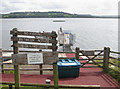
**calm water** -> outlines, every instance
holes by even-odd
[[[53,22],[54,18],[25,18],[21,19],[2,19],[2,48],[5,49],[10,49],[11,42],[10,41],[10,36],[9,32],[15,27],[19,29],[19,30],[30,31],[51,31],[53,30],[58,31],[61,26],[63,29],[64,30],[70,30],[76,37],[76,41],[73,48],[78,47],[80,47],[82,49],[102,49],[106,46],[108,46],[113,50],[118,50],[118,20],[116,19],[100,19],[82,18],[66,18],[65,21],[67,22]],[[0,34],[1,36],[1,31]],[[1,25],[1,21],[0,23]],[[0,41],[1,43],[1,39]]]

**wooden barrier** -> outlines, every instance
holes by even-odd
[[[2,72],[3,74],[3,70],[1,69],[3,69],[2,58],[2,49],[0,49],[0,74]]]
[[[93,50],[89,51],[88,49],[89,52],[94,52],[94,55],[90,55],[83,53],[83,54],[80,52],[87,51],[87,50],[78,50],[80,51],[76,50],[75,52],[57,52],[60,53],[69,53],[73,54],[73,53],[77,55],[74,57],[61,57],[58,59],[63,59],[74,58],[72,59],[77,58],[78,58],[78,60],[82,61],[83,60],[88,60],[86,61],[90,60],[88,61],[92,60],[94,61],[97,60],[103,60],[103,62],[97,62],[93,63],[95,62],[91,63],[87,62],[88,63],[81,62],[82,65],[89,64],[103,64],[103,67],[98,65],[96,66],[81,66],[84,68],[88,68],[101,67],[105,69],[103,70],[107,70],[109,68],[109,64],[112,65],[117,66],[115,67],[120,67],[118,64],[110,62],[110,59],[120,61],[119,58],[117,58],[110,56],[110,53],[116,54],[120,54],[118,53],[120,52],[110,51],[110,48],[106,47],[105,46],[104,50]],[[44,71],[42,70],[47,71],[48,70],[53,71],[52,67],[51,69],[42,69],[44,68],[36,69],[24,69],[20,68],[20,70],[25,71],[33,71],[31,70],[35,71],[33,70]],[[36,52],[37,53],[42,53],[39,51],[30,51],[26,50],[28,51],[24,50],[26,51],[19,51],[22,52],[26,52],[30,53],[28,52],[32,53]],[[84,56],[87,57],[83,59],[79,59],[79,55],[80,56]],[[56,89],[61,85],[58,85],[58,82],[56,82],[55,87],[56,85]],[[54,70],[54,74],[58,76],[57,73],[58,72]],[[54,77],[54,79],[57,79],[53,81],[57,81],[58,81],[57,77]],[[5,70],[14,70],[10,68],[8,69],[2,69]],[[57,69],[56,65],[55,64],[54,69],[56,68]],[[100,58],[98,57],[97,59],[97,56],[100,56]],[[13,51],[8,50],[11,52]],[[3,58],[5,58],[4,56]],[[101,54],[102,53],[104,54]],[[53,86],[54,88],[54,85]]]

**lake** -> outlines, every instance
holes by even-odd
[[[59,18],[16,18],[18,19],[14,18],[16,19],[2,19],[2,31],[0,31],[0,36],[2,33],[2,41],[0,38],[0,42],[2,42],[2,45],[0,45],[3,49],[11,49],[11,45],[10,36],[9,32],[14,28],[18,28],[19,30],[26,31],[50,31],[55,30],[53,31],[58,31],[61,26],[63,29],[64,30],[70,30],[75,36],[75,43],[73,47],[73,50],[76,47],[80,47],[80,49],[102,49],[106,46],[111,48],[111,50],[113,50],[117,51],[118,49],[118,20],[116,19],[109,19],[91,18],[64,18],[65,22],[54,22],[52,21]],[[1,21],[0,23],[1,25]]]

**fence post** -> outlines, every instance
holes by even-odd
[[[20,89],[20,77],[19,70],[20,72],[19,68],[19,65],[16,65],[15,63],[14,68],[14,73],[15,85],[15,89]],[[14,54],[18,54],[19,52],[18,44],[18,40],[15,41],[13,40],[13,50]],[[17,28],[15,28],[12,30],[13,34],[12,32],[13,36],[13,39],[16,38],[17,38],[18,34],[18,32]],[[16,58],[16,60],[17,60],[17,59]]]
[[[40,71],[40,75],[42,75],[43,74],[42,65],[41,63],[39,66]],[[42,52],[41,48],[39,51]]]
[[[2,53],[2,49],[0,47],[0,68],[1,66],[0,71],[1,69],[0,74],[1,72],[4,73],[3,68],[3,64]]]
[[[79,49],[80,48],[76,47],[75,52],[75,57],[78,61],[79,59]]]
[[[41,63],[39,66],[40,71],[40,75],[42,75],[43,74],[42,65]]]
[[[108,47],[104,47],[104,56],[103,67],[104,71],[108,71],[107,70],[109,67],[109,60],[110,48]]]
[[[58,68],[57,63],[56,61],[53,65],[53,69],[54,81],[54,89],[58,89]],[[52,31],[53,37],[52,35],[52,40],[54,40],[53,44],[52,42],[52,48],[53,46],[52,51],[56,53],[57,51],[57,44],[56,46],[57,42],[56,39],[57,35],[56,32]],[[58,56],[57,54],[56,57]]]

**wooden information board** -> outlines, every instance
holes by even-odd
[[[12,57],[12,63],[15,64],[27,65],[30,64],[52,64],[56,62],[57,60],[58,62],[57,52],[43,52],[39,53],[34,53],[20,54],[13,54]]]
[[[14,68],[15,89],[20,89],[20,80],[19,65],[37,64],[52,64],[53,66],[54,82],[54,87],[57,89],[58,87],[58,73],[57,62],[58,58],[57,49],[57,41],[56,39],[57,35],[55,31],[49,32],[34,32],[22,31],[18,31],[17,28],[14,28],[14,29],[10,31],[11,37],[12,42],[13,40],[13,46],[12,44],[14,54],[12,56],[12,61],[14,65]],[[46,52],[36,53],[26,54],[28,53],[24,54],[19,54],[19,48],[26,49],[40,49],[38,50],[47,49],[52,50],[52,52]],[[36,43],[41,43],[39,44],[34,44]],[[42,46],[42,43],[46,43],[44,44]],[[32,45],[31,43],[32,41]]]

